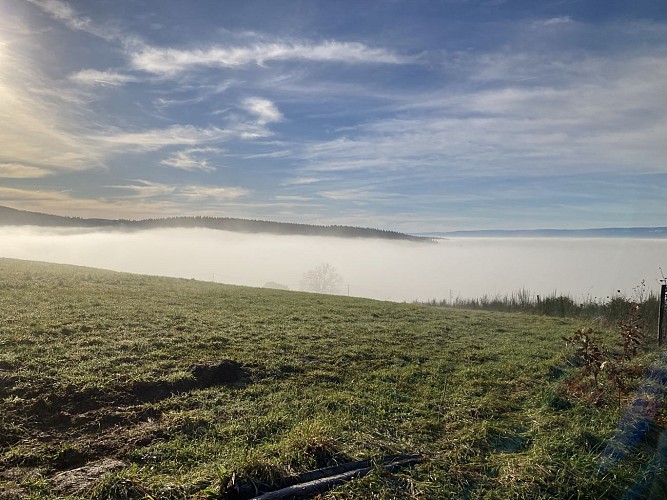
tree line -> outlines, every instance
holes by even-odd
[[[52,215],[19,210],[7,207],[0,207],[0,225],[28,225],[52,227],[99,227],[126,230],[139,230],[163,228],[202,228],[249,233],[265,233],[282,235],[329,236],[349,238],[376,238],[422,242],[433,242],[431,238],[420,237],[394,231],[364,227],[358,227],[338,225],[317,225],[222,217],[196,216],[185,216],[136,220],[69,217]]]

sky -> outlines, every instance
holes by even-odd
[[[544,0],[269,1],[243,0],[0,0],[0,205],[61,215],[131,219],[185,215],[203,215],[320,224],[341,224],[413,232],[489,229],[667,226],[667,3],[663,0]]]

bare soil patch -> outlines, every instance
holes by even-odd
[[[241,386],[249,382],[249,370],[231,359],[197,363],[189,368],[190,377],[174,381],[139,381],[125,387],[81,389],[73,386],[59,387],[55,384],[29,385],[25,388],[15,388],[18,378],[0,377],[0,395],[15,397],[15,403],[8,408],[3,420],[14,425],[3,425],[4,432],[0,432],[0,447],[13,447],[13,451],[0,469],[0,483],[18,484],[21,479],[32,475],[49,480],[57,494],[68,495],[79,494],[89,489],[104,475],[127,465],[125,457],[135,449],[147,445],[164,436],[165,430],[160,424],[162,413],[154,404],[176,395],[199,389],[222,385]],[[8,486],[0,491],[0,498],[17,498],[26,492]]]
[[[58,494],[69,495],[80,494],[91,488],[99,479],[107,473],[121,469],[127,465],[126,463],[116,459],[110,458],[105,458],[96,462],[88,464],[84,466],[64,471],[53,476],[51,480],[55,490]]]

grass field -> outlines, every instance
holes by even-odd
[[[380,469],[323,494],[324,498],[617,498],[629,491],[649,496],[656,467],[655,446],[665,415],[660,409],[647,438],[605,469],[600,467],[605,448],[614,435],[626,403],[594,405],[569,395],[565,385],[578,371],[562,338],[587,325],[578,320],[530,315],[444,309],[343,297],[230,286],[187,280],[134,275],[0,258],[0,497],[167,498],[226,498],[230,480],[278,485],[283,478],[320,467],[399,453],[422,453],[422,463],[390,473]],[[613,328],[595,325],[603,339],[611,343]],[[657,356],[648,354],[640,359],[646,365]]]

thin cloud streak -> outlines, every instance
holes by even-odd
[[[228,186],[192,185],[173,185],[137,179],[134,184],[112,186],[113,188],[133,192],[128,198],[148,199],[153,198],[182,198],[190,200],[200,200],[223,201],[233,200],[247,196],[250,192],[244,188]]]
[[[50,15],[55,19],[62,22],[72,29],[90,32],[94,32],[93,24],[91,20],[87,18],[78,16],[72,7],[66,2],[58,0],[26,0],[38,7],[46,13]]]
[[[99,25],[89,18],[78,14],[74,8],[68,3],[60,0],[27,0],[52,18],[63,23],[72,30],[82,31],[94,36],[110,42],[124,42],[128,44],[135,38],[125,35],[123,32],[111,27]]]
[[[0,186],[0,205],[29,211],[49,213],[59,215],[89,217],[116,218],[163,217],[167,215],[182,215],[182,207],[171,201],[147,201],[143,199],[124,200],[120,199],[110,200],[102,198],[81,198],[73,197],[70,192],[64,191],[11,188]]]
[[[215,46],[205,50],[199,49],[189,50],[146,46],[130,54],[131,64],[134,69],[165,76],[174,76],[187,70],[202,67],[232,68],[252,64],[261,66],[273,61],[301,60],[315,62],[336,62],[350,64],[405,64],[414,62],[413,58],[402,56],[381,48],[372,48],[357,42],[346,42],[331,41],[317,44],[301,42],[287,42],[261,43],[247,47],[233,47]]]
[[[224,141],[247,132],[243,130],[228,130],[216,128],[201,128],[190,125],[174,125],[166,128],[147,130],[136,132],[128,132],[118,131],[114,133],[109,132],[96,137],[104,148],[113,147],[131,148],[141,151],[154,151],[168,146],[181,145],[196,145]]]
[[[70,75],[69,79],[78,83],[95,86],[95,85],[120,86],[131,82],[135,82],[138,80],[135,76],[109,71],[101,71],[90,69],[86,69]]]
[[[338,201],[350,201],[364,203],[376,202],[396,197],[397,196],[386,192],[381,192],[359,188],[353,188],[349,189],[345,189],[326,191],[318,191],[317,194],[322,197],[325,198]]]
[[[14,163],[0,163],[0,178],[6,178],[25,179],[45,177],[45,176],[52,175],[51,171],[42,168]]]
[[[212,172],[216,170],[216,167],[210,164],[208,159],[202,157],[202,155],[213,153],[220,153],[222,150],[218,148],[191,148],[184,150],[175,152],[167,158],[159,162],[163,165],[187,171],[200,170],[206,172]]]

